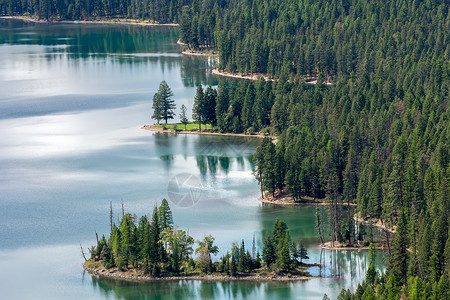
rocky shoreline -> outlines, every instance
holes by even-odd
[[[242,281],[265,282],[276,281],[281,282],[302,281],[312,279],[317,277],[299,276],[292,275],[290,276],[258,276],[260,275],[238,276],[235,277],[231,276],[215,275],[193,276],[180,276],[160,277],[156,277],[134,274],[129,274],[120,271],[116,268],[109,270],[103,268],[99,269],[91,268],[84,263],[83,266],[84,270],[91,274],[118,280],[147,282],[158,281],[167,281],[190,280],[213,281],[227,282],[228,281]]]

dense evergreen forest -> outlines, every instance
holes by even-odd
[[[0,15],[26,15],[33,16],[42,20],[73,20],[103,18],[119,18],[140,19],[147,20],[158,23],[169,23],[178,22],[181,9],[184,5],[189,5],[191,1],[187,0],[0,0]]]
[[[369,267],[367,279],[353,295],[346,290],[340,295],[342,299],[399,299],[403,294],[410,299],[449,299],[450,245],[450,201],[449,197],[450,163],[450,6],[448,0],[384,0],[343,0],[337,1],[311,0],[249,0],[147,1],[12,1],[0,0],[0,14],[29,14],[44,18],[70,19],[121,16],[150,19],[159,22],[178,22],[180,26],[180,40],[193,49],[214,48],[219,51],[220,59],[219,69],[233,72],[266,74],[277,81],[264,80],[221,83],[207,104],[198,88],[199,121],[209,119],[220,132],[257,132],[277,137],[277,144],[264,140],[255,154],[256,176],[264,192],[274,194],[289,193],[297,202],[306,197],[327,198],[332,202],[329,211],[331,240],[355,243],[353,217],[355,213],[372,222],[380,221],[397,232],[391,239],[386,234],[390,255],[386,273],[380,276]],[[313,88],[305,88],[304,79],[318,76],[318,84]],[[357,209],[342,210],[342,203],[357,203]],[[325,79],[334,83],[331,87],[323,85]],[[210,101],[215,101],[215,110],[210,109]]]

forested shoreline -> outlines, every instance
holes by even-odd
[[[103,4],[92,11],[81,2],[37,0],[31,2],[0,0],[0,14],[31,14],[43,18],[84,18],[115,15],[150,19],[157,22],[179,22],[180,40],[193,49],[216,49],[219,53],[219,70],[244,74],[262,73],[277,81],[222,81],[217,89],[214,113],[211,109],[207,116],[219,132],[257,132],[278,138],[276,145],[265,139],[255,153],[255,174],[264,192],[275,194],[284,190],[299,202],[303,197],[326,198],[333,203],[329,208],[331,240],[355,243],[355,233],[352,215],[356,213],[362,218],[375,222],[379,220],[396,231],[395,236],[386,235],[390,254],[386,272],[381,277],[369,269],[367,280],[352,294],[345,290],[339,299],[398,299],[403,296],[413,299],[449,299],[450,245],[450,201],[449,197],[450,161],[450,95],[450,8],[447,0],[423,1],[392,0],[382,1],[355,0],[333,1],[280,1],[197,0],[181,2],[167,1],[89,1]],[[314,88],[306,88],[304,78],[317,75],[319,81]],[[343,210],[341,203],[357,203],[357,209]],[[335,84],[329,88],[322,83],[327,79]],[[145,9],[140,10],[136,3],[144,3]]]

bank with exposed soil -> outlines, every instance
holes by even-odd
[[[89,260],[83,264],[84,270],[91,274],[118,280],[147,282],[158,281],[196,280],[207,281],[220,281],[218,282],[237,281],[267,282],[274,281],[282,282],[297,281],[303,281],[319,277],[287,274],[283,276],[272,274],[264,276],[253,273],[235,276],[213,275],[174,276],[162,277],[155,277],[146,275],[142,272],[134,269],[129,271],[121,271],[116,268],[107,269],[103,267],[94,268],[88,266]]]

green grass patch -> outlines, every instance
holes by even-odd
[[[172,129],[172,125],[175,124],[177,125],[177,130],[185,130],[185,125],[182,123],[167,123],[169,124],[154,125],[155,128],[161,128]],[[186,124],[186,131],[195,131],[199,130],[199,125],[198,123],[188,122],[190,123]],[[210,130],[212,129],[212,125],[210,124],[202,124],[201,127],[202,130]]]

